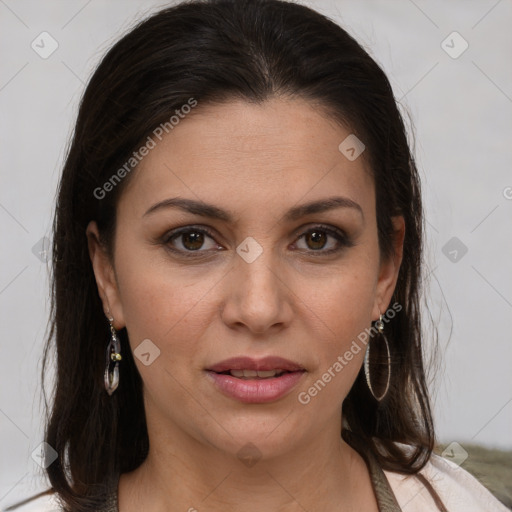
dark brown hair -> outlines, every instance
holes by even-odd
[[[142,382],[131,353],[125,329],[119,332],[124,357],[120,368],[120,386],[110,398],[104,390],[103,376],[109,332],[90,262],[85,231],[90,220],[97,220],[104,244],[113,252],[117,202],[129,175],[100,200],[94,194],[141,146],[153,130],[193,97],[200,105],[237,99],[259,103],[278,95],[303,98],[321,106],[325,112],[350,128],[366,146],[365,155],[375,183],[379,244],[383,258],[392,254],[392,215],[404,215],[405,235],[402,265],[392,300],[404,308],[385,328],[392,358],[390,390],[380,404],[371,396],[361,371],[343,405],[343,416],[350,429],[362,437],[384,469],[412,474],[424,467],[435,445],[434,429],[422,355],[422,334],[419,303],[423,249],[423,219],[419,177],[407,138],[406,130],[387,77],[380,67],[346,31],[329,19],[305,6],[278,0],[215,0],[186,2],[160,11],[137,25],[108,51],[92,76],[83,95],[74,132],[60,182],[54,221],[51,329],[44,354],[43,379],[51,350],[55,342],[57,371],[55,389],[44,438],[59,455],[46,471],[53,488],[69,512],[99,509],[109,483],[119,474],[136,469],[148,454],[148,438],[142,394]],[[409,445],[408,451],[395,442]]]

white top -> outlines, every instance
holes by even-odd
[[[447,510],[451,512],[511,512],[508,508],[504,505],[485,487],[472,475],[467,471],[453,462],[432,452],[429,461],[420,472],[425,476],[439,496]],[[413,475],[405,475],[384,470],[386,476],[403,512],[438,512],[439,510],[429,492],[420,480]]]
[[[508,508],[496,498],[474,477],[468,472],[451,461],[433,453],[429,461],[421,471],[438,494],[446,508],[450,512],[510,512]],[[403,512],[440,512],[429,492],[420,480],[413,475],[406,475],[384,470],[386,476]],[[45,496],[16,509],[12,512],[61,512],[55,499],[50,496]]]

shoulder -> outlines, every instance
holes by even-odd
[[[446,508],[451,512],[509,512],[509,509],[496,498],[472,475],[464,469],[453,462],[433,453],[424,468],[419,472],[428,481],[440,498]],[[439,508],[436,505],[430,493],[417,475],[404,475],[399,473],[383,470],[386,476],[401,508],[405,512],[422,512],[433,511],[438,512]]]

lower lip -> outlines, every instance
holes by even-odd
[[[305,372],[300,371],[285,373],[278,377],[262,379],[242,379],[234,377],[230,375],[216,373],[212,371],[207,371],[220,391],[227,396],[245,403],[266,403],[274,401],[282,397],[292,390],[297,384]]]

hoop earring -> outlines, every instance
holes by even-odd
[[[119,362],[122,358],[121,353],[121,348],[119,340],[117,336],[116,331],[112,323],[114,318],[109,318],[110,329],[111,333],[111,338],[106,351],[106,366],[104,376],[104,380],[105,388],[110,397],[117,388],[119,383]]]
[[[381,395],[377,396],[374,391],[371,384],[369,363],[370,341],[368,344],[364,360],[364,370],[368,387],[374,398],[379,402],[385,397],[388,391],[390,383],[391,371],[391,359],[390,355],[389,344],[386,337],[383,333],[384,329],[384,324],[382,320],[383,317],[379,310],[380,317],[377,321],[375,325],[379,333],[384,340],[386,348],[387,354],[387,378],[386,385],[384,391]]]

